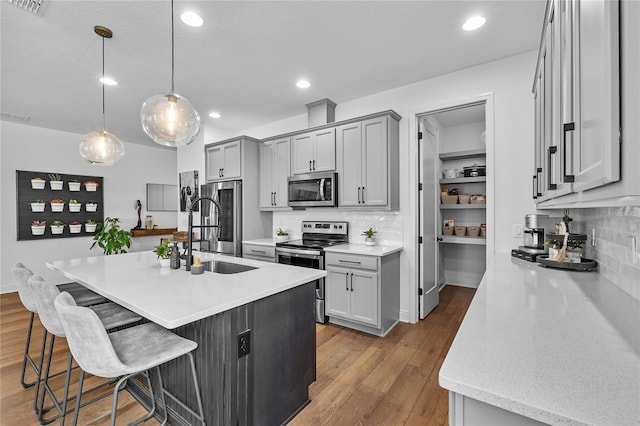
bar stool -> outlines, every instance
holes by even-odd
[[[56,337],[66,337],[64,330],[54,306],[54,300],[61,293],[56,286],[46,282],[40,276],[34,275],[28,279],[28,286],[36,302],[39,317],[45,329],[45,343],[47,334],[51,334],[48,353],[45,366],[43,371],[42,363],[45,357],[43,344],[39,368],[40,374],[36,384],[35,395],[37,399],[41,382],[43,388],[37,408],[38,418],[41,424],[47,424],[61,417],[63,424],[66,411],[69,384],[73,358],[70,351],[67,365],[64,395],[60,402],[49,385],[51,361]],[[109,302],[89,307],[100,319],[103,329],[107,330],[132,324],[141,321],[141,317],[113,302]],[[49,395],[54,407],[59,411],[57,415],[47,419],[43,419],[45,394]],[[97,389],[101,385],[91,390]]]
[[[147,371],[156,368],[161,389],[160,396],[165,412],[162,425],[166,424],[168,416],[165,395],[169,396],[177,402],[205,425],[202,403],[192,351],[198,347],[197,343],[177,335],[154,323],[147,323],[118,331],[108,335],[95,312],[89,309],[77,306],[71,296],[66,292],[56,298],[54,304],[66,333],[70,349],[81,369],[76,402],[73,425],[77,424],[81,401],[80,400],[85,372],[97,376],[109,378],[120,377],[115,388],[111,416],[111,425],[115,426],[118,393],[121,387],[131,377],[142,374],[149,378]],[[198,414],[164,388],[159,365],[188,354],[196,394]],[[155,414],[156,408],[154,393],[149,379],[152,407],[148,414],[131,424],[141,423]]]
[[[18,263],[12,267],[12,274],[16,283],[20,300],[24,307],[30,311],[30,317],[22,365],[20,382],[23,388],[27,388],[36,384],[36,381],[29,382],[25,382],[26,367],[28,363],[38,377],[40,375],[35,362],[29,354],[30,345],[34,319],[37,309],[36,303],[27,284],[28,280],[33,274],[31,270],[27,268],[21,263]],[[86,306],[108,302],[105,298],[77,283],[65,283],[57,286],[60,291],[68,291],[80,306]],[[34,410],[36,409],[34,400]]]

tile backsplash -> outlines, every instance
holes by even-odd
[[[274,235],[276,229],[281,228],[290,234],[292,239],[301,238],[301,221],[345,221],[349,223],[349,242],[363,243],[365,238],[361,234],[370,227],[377,231],[376,238],[379,244],[398,246],[403,245],[403,224],[402,217],[398,211],[374,211],[370,212],[356,211],[348,211],[332,209],[309,209],[300,211],[280,212],[274,212],[273,217]]]
[[[613,207],[572,210],[570,214],[574,217],[575,228],[574,232],[585,233],[588,237],[588,244],[585,254],[587,258],[598,260],[598,272],[636,299],[640,301],[640,207]],[[595,228],[595,245],[592,241],[592,233]]]

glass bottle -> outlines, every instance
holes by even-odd
[[[177,243],[175,241],[172,246],[172,249],[170,261],[170,265],[171,269],[179,269],[180,267],[180,255],[179,251],[177,247]]]

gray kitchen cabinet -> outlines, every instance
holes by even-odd
[[[620,27],[618,19],[620,3],[616,1],[598,0],[591,1],[569,0],[548,0],[545,21],[533,87],[535,107],[535,162],[533,174],[532,195],[539,207],[558,203],[557,197],[563,200],[577,199],[566,195],[577,194],[615,182],[620,181],[621,129],[620,125],[619,36]]]
[[[274,263],[276,262],[275,249],[275,245],[271,246],[264,245],[260,244],[247,243],[243,243],[243,258],[245,258],[262,261]]]
[[[290,209],[288,206],[288,184],[287,179],[290,174],[290,137],[267,141],[260,145],[259,155],[260,173],[260,209],[267,211]]]
[[[338,185],[339,207],[354,207],[358,208],[373,207],[380,209],[397,209],[399,205],[399,173],[398,166],[399,136],[398,125],[399,117],[394,113],[389,114],[342,125],[336,128]]]
[[[399,315],[399,253],[394,253],[383,257],[327,252],[325,260],[327,275],[325,282],[326,313],[330,318],[330,322],[340,325],[381,336],[385,335],[398,321]]]
[[[336,151],[335,128],[327,128],[293,136],[291,141],[292,163],[292,174],[305,174],[324,171],[332,171],[336,169]]]
[[[206,181],[208,182],[235,179],[242,178],[241,155],[242,157],[241,139],[223,143],[219,143],[205,146]]]

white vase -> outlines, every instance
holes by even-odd
[[[89,212],[96,212],[98,204],[94,203],[89,203],[87,204],[86,205],[86,211]]]
[[[31,225],[32,235],[44,235],[46,226],[35,226]]]
[[[171,259],[169,258],[160,258],[159,261],[161,267],[165,268],[170,266],[170,263]]]
[[[87,192],[95,192],[97,189],[97,183],[93,183],[85,182],[85,188]]]
[[[283,242],[288,241],[289,237],[289,235],[276,235],[275,237],[277,242]]]
[[[80,203],[76,203],[74,204],[69,204],[69,211],[72,212],[80,212],[82,204]]]
[[[367,245],[371,246],[376,245],[376,241],[375,237],[371,237],[373,238],[365,238],[365,245]]]
[[[45,180],[41,179],[31,179],[31,183],[32,189],[44,189],[45,187]]]
[[[63,233],[64,225],[58,226],[51,225],[51,231],[53,235],[61,234]]]
[[[69,227],[69,232],[72,234],[76,234],[81,232],[82,226],[81,224],[70,224]]]
[[[79,182],[68,182],[69,191],[75,192],[80,191],[81,183]]]
[[[85,232],[90,233],[95,232],[97,224],[93,223],[93,224],[86,223],[85,226]]]
[[[51,203],[51,208],[52,212],[62,212],[64,209],[64,203]]]
[[[33,212],[44,212],[45,207],[45,203],[30,203],[32,213]]]
[[[50,183],[51,190],[62,190],[63,188],[63,181],[49,181]]]

